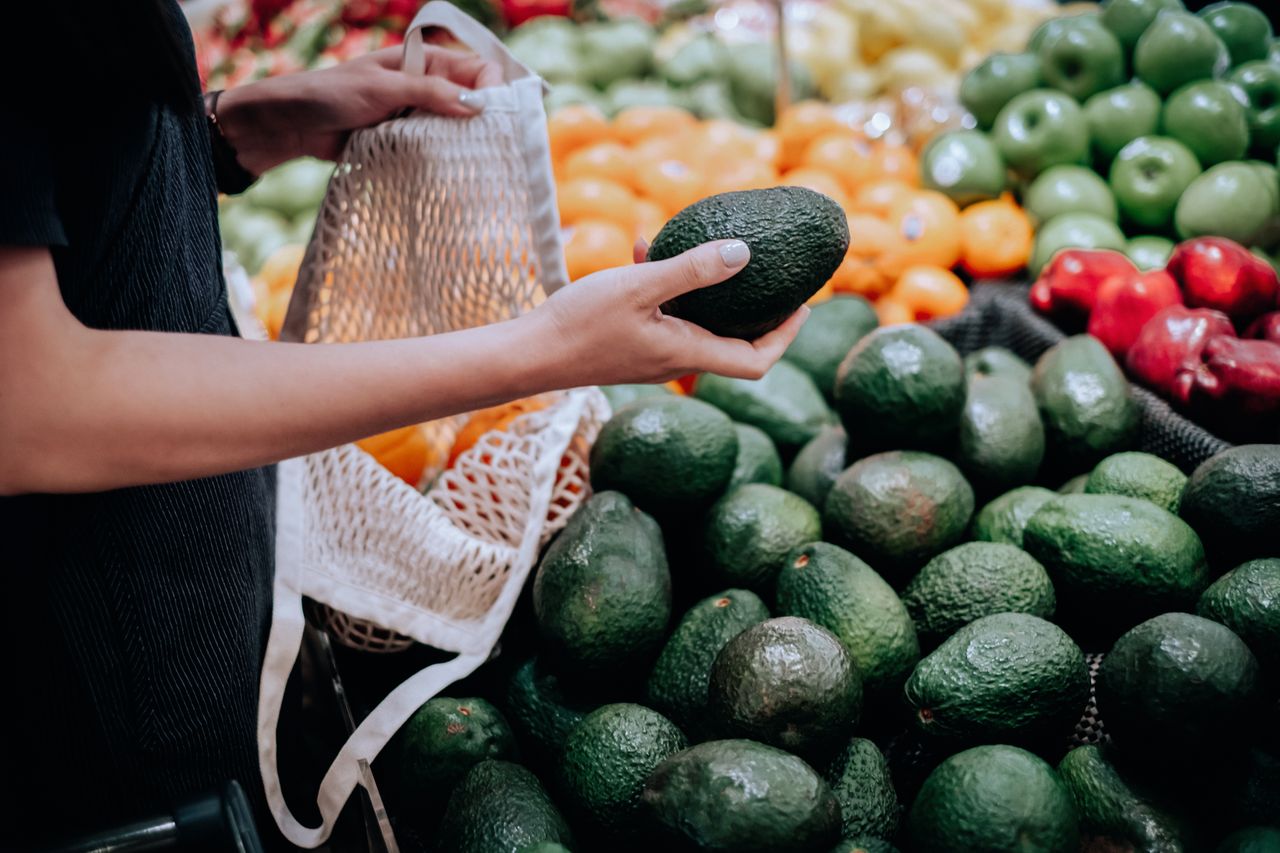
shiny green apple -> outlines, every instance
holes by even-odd
[[[1136,139],[1123,148],[1112,163],[1109,178],[1111,188],[1124,219],[1145,229],[1159,229],[1169,225],[1179,200],[1185,190],[1202,171],[1195,156],[1183,143],[1168,137],[1148,136]]]
[[[1245,97],[1237,88],[1218,80],[1203,80],[1187,84],[1169,96],[1162,109],[1161,124],[1163,134],[1183,142],[1195,155],[1202,166],[1207,167],[1221,162],[1240,159],[1246,152],[1249,142],[1248,112]]]
[[[1035,178],[1024,195],[1023,202],[1025,210],[1038,222],[1046,222],[1061,214],[1079,212],[1092,213],[1112,221],[1117,221],[1117,204],[1107,183],[1091,169],[1076,165],[1065,164],[1051,167]]]
[[[1075,100],[1056,90],[1037,89],[1015,96],[998,114],[992,132],[992,138],[1008,166],[1025,177],[1033,177],[1050,166],[1066,163],[1083,163],[1089,154],[1089,136],[1082,110]]]
[[[1003,158],[996,146],[984,132],[976,130],[959,130],[944,133],[934,137],[925,148],[921,157],[921,183],[927,188],[940,191],[962,206],[998,196],[1005,189],[1007,174]]]
[[[1094,94],[1083,105],[1095,157],[1104,165],[1109,164],[1121,148],[1136,138],[1154,134],[1158,131],[1162,104],[1160,98],[1151,88],[1140,82],[1136,81]]]
[[[1230,66],[1230,57],[1224,44],[1207,22],[1190,13],[1166,10],[1160,13],[1139,38],[1134,49],[1133,65],[1136,76],[1160,94],[1165,95],[1190,82],[1220,76]]]

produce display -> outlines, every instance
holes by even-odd
[[[919,187],[918,159],[910,146],[887,139],[873,140],[844,121],[838,109],[810,100],[788,108],[771,131],[759,131],[717,119],[701,121],[674,107],[631,107],[609,120],[591,106],[566,106],[550,116],[549,127],[561,220],[566,229],[566,258],[571,279],[630,262],[635,238],[654,239],[667,218],[714,193],[784,186],[804,187],[827,195],[847,213],[849,241],[842,260],[815,298],[820,301],[833,293],[853,293],[872,299],[885,322],[925,320],[957,313],[967,301],[967,291],[956,270],[975,276],[1007,275],[1024,267],[1031,252],[1032,226],[1022,209],[1007,196],[963,209],[942,193]]]
[[[458,851],[512,850],[907,851],[1233,850],[1275,837],[1280,792],[1274,733],[1264,721],[1280,695],[1276,655],[1280,645],[1280,444],[1244,445],[1211,458],[1189,475],[1153,455],[1132,451],[1139,425],[1130,387],[1107,347],[1087,334],[1069,338],[1028,365],[1006,350],[982,349],[963,356],[928,327],[912,323],[877,327],[872,307],[859,296],[838,295],[813,307],[814,316],[860,317],[858,334],[807,336],[761,381],[699,377],[690,396],[648,385],[605,388],[616,408],[590,453],[594,493],[547,548],[503,640],[504,655],[422,708],[378,760],[379,779],[401,832]],[[1073,744],[1073,731],[1086,713],[1101,713],[1103,739]],[[795,354],[840,365],[832,377],[795,363]],[[1087,654],[1103,653],[1093,678]]]
[[[1227,237],[1268,257],[1280,244],[1280,191],[1275,166],[1280,133],[1280,69],[1271,50],[1272,26],[1266,15],[1247,3],[1221,2],[1192,14],[1177,0],[1106,0],[1098,10],[1049,20],[1034,32],[1022,53],[992,53],[964,78],[959,98],[976,120],[978,129],[949,132],[934,139],[922,157],[923,184],[946,193],[961,204],[1015,190],[1038,228],[1029,268],[1037,276],[1062,248],[1104,248],[1124,252],[1143,269],[1163,267],[1175,239],[1209,236]]]
[[[1106,0],[1099,6],[989,0],[794,0],[784,8],[793,96],[777,106],[776,5],[755,0],[715,4],[507,0],[470,9],[553,86],[545,105],[569,279],[632,263],[638,239],[656,261],[708,240],[735,237],[751,245],[751,263],[725,283],[675,298],[662,309],[724,335],[753,339],[808,303],[812,314],[781,360],[757,381],[706,374],[659,385],[603,387],[613,411],[590,450],[591,495],[541,554],[492,661],[420,708],[378,758],[374,771],[402,848],[466,853],[667,849],[729,853],[886,853],[1270,850],[1280,837],[1280,282],[1270,254],[1280,247],[1280,72],[1266,15],[1234,1],[1189,14],[1178,0]],[[202,70],[214,86],[320,64],[396,40],[416,4],[280,0],[233,5],[201,41]],[[301,160],[278,167],[219,209],[225,247],[252,277],[255,314],[277,339],[332,164]],[[973,282],[1030,279],[1029,304],[1068,335],[1028,362],[972,329],[930,322],[964,312]],[[396,476],[421,488],[484,436],[544,404],[529,398],[471,414],[446,455],[412,425],[358,442]],[[1141,386],[1233,445],[1182,471],[1153,437],[1152,402]]]

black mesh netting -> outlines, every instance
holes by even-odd
[[[1027,301],[1027,287],[1023,285],[988,283],[973,286],[970,305],[959,315],[932,323],[932,327],[964,355],[987,346],[1005,347],[1032,363],[1047,349],[1067,336],[1046,319],[1035,313]],[[1229,447],[1227,443],[1175,411],[1163,400],[1146,389],[1133,386],[1133,392],[1141,413],[1140,449],[1168,460],[1188,473],[1209,457]]]

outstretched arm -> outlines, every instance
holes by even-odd
[[[465,331],[398,341],[319,345],[263,343],[206,335],[94,330],[81,324],[63,304],[48,250],[0,247],[0,493],[92,491],[193,478],[248,468],[315,451],[383,431],[556,388],[623,382],[657,382],[697,370],[757,378],[782,354],[808,313],[804,308],[780,328],[753,343],[722,338],[657,310],[662,302],[685,291],[723,281],[747,263],[746,244],[731,241],[701,246],[673,259],[597,273],[571,285],[522,318]]]

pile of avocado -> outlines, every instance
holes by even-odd
[[[649,385],[605,388],[614,409],[590,455],[593,494],[545,550],[493,662],[418,711],[376,767],[393,815],[441,851],[814,851],[1276,851],[1280,829],[1280,444],[1232,447],[1188,473],[1135,448],[1141,416],[1111,355],[1092,337],[1069,337],[1029,365],[1007,350],[984,349],[965,356],[921,324],[878,328],[873,309],[857,296],[822,302],[784,359],[759,381],[702,376],[689,397]],[[1087,707],[1094,722],[1091,743],[1072,738]],[[903,742],[923,745],[908,769],[894,749]]]

